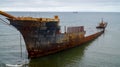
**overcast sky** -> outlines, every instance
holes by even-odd
[[[1,0],[0,3],[0,10],[7,11],[78,11],[85,12],[83,11],[92,12],[90,11],[95,12],[120,12],[120,0]]]

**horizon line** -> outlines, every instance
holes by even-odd
[[[19,11],[21,10],[17,11],[13,11],[5,10],[0,10],[0,11],[13,12],[120,12],[120,11],[21,11],[23,10]]]

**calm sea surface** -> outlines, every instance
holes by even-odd
[[[94,27],[100,22],[101,18],[104,18],[104,21],[108,22],[108,25],[104,34],[99,37],[93,41],[78,47],[77,47],[67,50],[54,54],[48,56],[42,57],[35,59],[29,60],[27,56],[27,53],[24,41],[22,38],[22,56],[21,58],[20,41],[20,34],[18,30],[17,30],[13,27],[9,25],[9,26],[2,23],[1,23],[2,21],[0,19],[0,67],[7,67],[4,65],[9,64],[16,64],[27,63],[27,67],[120,67],[120,13],[108,12],[110,13],[104,12],[106,13],[96,12],[80,12],[76,13],[70,12],[8,12],[11,14],[15,16],[23,16],[42,17],[54,17],[54,15],[58,15],[60,19],[61,30],[63,33],[64,29],[63,30],[64,26],[85,26],[86,29],[91,29],[90,31],[86,31],[86,33],[88,33],[92,32],[92,28],[96,28]],[[6,17],[0,16],[0,18],[1,18],[9,23],[8,21],[4,19]]]

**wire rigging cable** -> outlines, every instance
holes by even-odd
[[[10,24],[1,18],[0,19],[2,22],[2,23],[6,25],[10,25]]]

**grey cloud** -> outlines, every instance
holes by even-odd
[[[70,10],[72,10],[71,7],[79,8],[79,10],[81,6],[82,6],[81,10],[82,8],[86,9],[90,7],[90,8],[94,7],[92,8],[96,10],[100,7],[106,7],[107,10],[107,7],[112,7],[110,6],[114,7],[113,11],[117,6],[117,8],[120,7],[120,0],[4,0],[0,2],[0,9],[3,8],[1,9],[8,8],[10,9],[15,8],[19,9],[22,8],[29,8],[33,9],[33,8],[37,10],[37,8],[45,8],[47,11],[47,8],[53,8],[51,9],[57,8],[66,8]],[[67,9],[63,9],[65,10]]]

